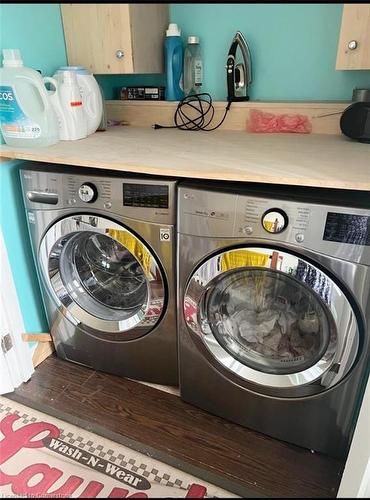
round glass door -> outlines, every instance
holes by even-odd
[[[146,245],[125,227],[102,217],[87,215],[77,215],[60,220],[47,231],[40,245],[39,259],[43,277],[47,287],[63,313],[70,321],[83,327],[87,332],[100,338],[116,340],[128,340],[139,337],[150,331],[161,318],[165,305],[165,287],[163,274],[155,257]]]
[[[257,268],[249,268],[228,272],[217,280],[208,296],[205,314],[208,319],[210,329],[217,340],[234,358],[249,367],[268,373],[279,374],[294,373],[305,370],[320,360],[326,350],[330,340],[330,323],[327,312],[317,295],[290,276],[279,272]]]
[[[200,265],[189,279],[185,290],[183,308],[185,322],[189,331],[197,337],[205,348],[203,352],[209,362],[219,364],[247,383],[257,384],[265,392],[282,390],[281,394],[286,395],[285,390],[313,384],[312,393],[319,392],[336,383],[345,376],[353,364],[359,348],[359,330],[356,316],[344,291],[323,271],[303,258],[283,250],[264,247],[242,247],[228,250],[213,256]]]
[[[60,260],[60,274],[63,282],[76,302],[89,313],[103,320],[124,319],[137,313],[148,301],[148,282],[143,270],[137,259],[119,242],[106,235],[87,231],[72,235],[65,244],[63,250],[63,254]]]

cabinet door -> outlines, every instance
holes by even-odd
[[[338,47],[336,66],[336,70],[345,70],[370,69],[370,4],[344,4],[343,11],[341,29]]]
[[[164,69],[163,53],[164,49],[165,32],[168,27],[169,18],[168,5],[164,4],[136,4],[130,4],[130,21],[132,32],[132,48],[134,73],[163,73]]]
[[[95,74],[108,74],[133,73],[133,65],[130,20],[129,4],[61,4],[62,15],[68,61],[69,65],[83,65]]]

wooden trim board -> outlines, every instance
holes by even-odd
[[[236,102],[232,104],[228,115],[219,130],[241,130],[246,131],[246,124],[251,109],[257,109],[267,113],[282,114],[299,114],[307,116],[312,124],[312,133],[319,134],[341,134],[339,123],[341,114],[351,103],[342,101],[338,102],[268,102],[251,101],[240,103]],[[142,101],[106,100],[106,107],[108,119],[126,122],[129,126],[140,127],[149,127],[156,123],[164,125],[173,125],[173,117],[178,103],[165,101]],[[216,125],[222,118],[227,103],[218,101],[213,103],[215,110],[215,116],[212,123]]]
[[[52,338],[50,334],[51,333],[23,333],[22,336],[23,341],[28,342],[52,342]]]
[[[32,359],[33,365],[35,369],[38,365],[39,365],[53,353],[55,349],[54,346],[53,342],[39,342],[33,354]]]
[[[33,353],[32,360],[33,366],[35,368],[54,352],[55,348],[50,333],[22,333],[22,340],[25,342],[38,342],[38,343]]]

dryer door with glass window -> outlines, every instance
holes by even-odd
[[[165,306],[165,279],[156,258],[147,246],[126,228],[121,225],[103,217],[88,215],[77,215],[62,219],[49,228],[41,242],[39,250],[39,263],[45,285],[63,313],[70,321],[89,333],[100,338],[116,340],[127,340],[139,337],[149,332],[159,321]]]
[[[215,366],[220,365],[238,378],[253,385],[261,391],[270,388],[289,396],[289,390],[297,396],[300,388],[312,383],[311,393],[319,392],[338,382],[349,371],[356,357],[359,344],[359,332],[355,314],[347,296],[329,276],[310,262],[287,251],[263,247],[243,247],[229,250],[214,256],[207,260],[194,272],[187,285],[184,298],[184,309],[185,321],[190,331],[200,339],[206,348],[210,360]]]

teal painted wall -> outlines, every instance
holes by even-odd
[[[22,198],[19,179],[19,161],[11,161],[1,164],[1,172],[0,176],[1,186],[0,219],[0,224],[3,232],[18,298],[23,317],[26,332],[49,332],[45,316],[32,255]]]
[[[28,332],[39,332],[48,331],[47,324],[40,294],[29,241],[19,181],[19,161],[12,161],[1,164],[0,173],[1,190],[0,213],[0,222],[3,232],[26,330]],[[66,64],[66,58],[59,4],[1,4],[0,9],[0,48],[19,48],[26,66],[41,70],[44,76],[53,74],[60,65]]]
[[[200,36],[204,57],[204,90],[209,92],[215,100],[224,100],[227,94],[226,85],[225,63],[231,41],[236,31],[240,30],[246,38],[251,51],[253,80],[250,90],[250,97],[254,100],[351,100],[353,87],[370,87],[370,71],[336,71],[335,66],[343,4],[203,4],[171,4],[170,20],[181,26],[184,43],[188,35],[196,35]]]
[[[201,3],[197,4],[170,4],[170,20],[181,26],[183,42],[185,46],[187,36],[192,34],[200,36],[203,50],[204,68],[204,91],[208,91],[215,100],[226,100],[226,86],[225,63],[231,41],[236,31],[240,30],[246,38],[251,51],[253,71],[253,80],[250,90],[251,100],[302,100],[306,101],[335,100],[351,100],[353,87],[370,87],[370,71],[336,71],[335,67],[343,4],[220,4]],[[164,85],[164,75],[135,75],[125,76],[97,76],[107,99],[117,98],[119,86],[147,84]]]
[[[1,24],[0,41],[1,48],[19,48],[25,65],[42,71],[43,76],[51,76],[59,66],[66,64],[66,56],[64,38],[59,4],[7,4],[5,3],[0,5],[0,20]]]

